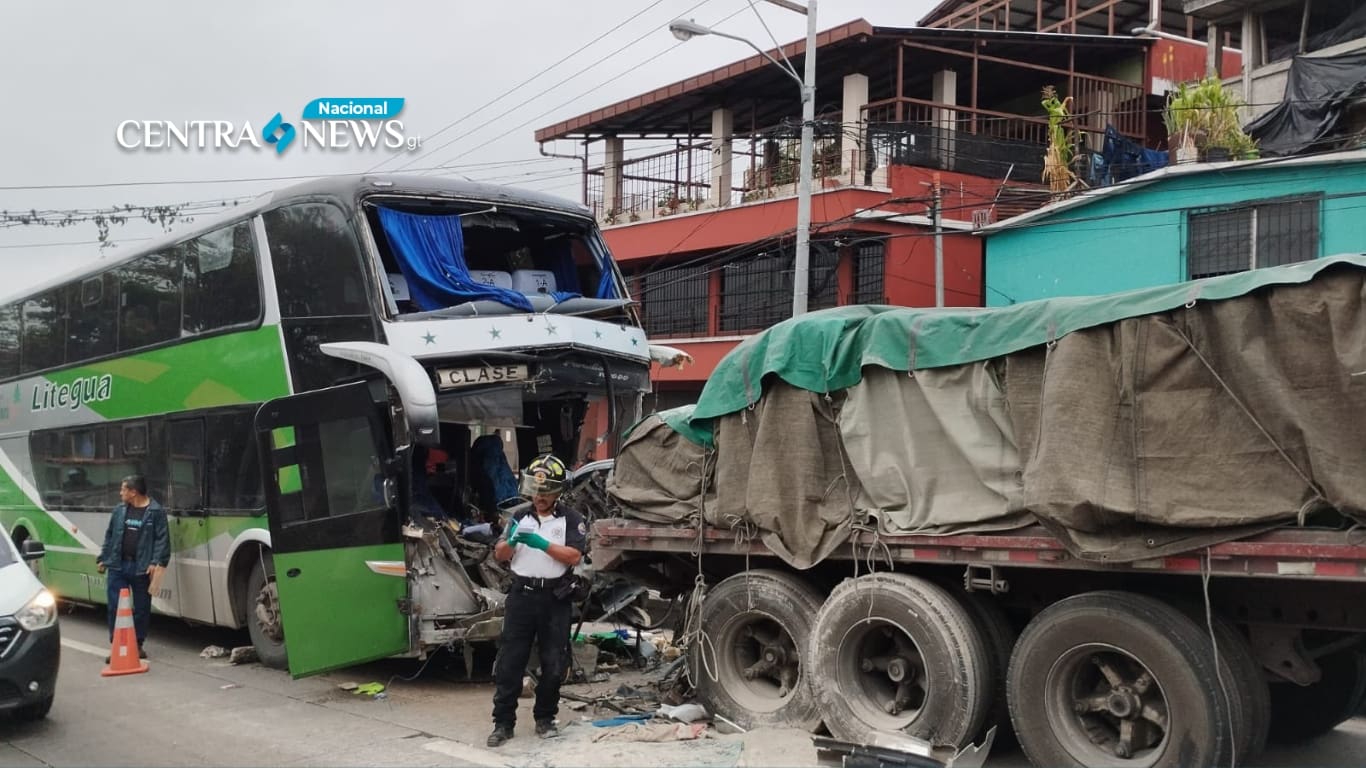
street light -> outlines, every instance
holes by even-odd
[[[738,41],[747,44],[794,79],[800,87],[802,107],[802,118],[794,274],[794,289],[792,311],[793,317],[806,313],[808,304],[810,249],[810,232],[813,161],[813,131],[815,100],[815,65],[817,29],[816,24],[817,0],[808,0],[805,8],[789,0],[766,0],[771,3],[807,15],[807,33],[803,76],[799,76],[791,65],[779,61],[748,39],[716,30],[690,20],[678,19],[669,25],[670,32],[682,42],[697,36],[712,35]]]

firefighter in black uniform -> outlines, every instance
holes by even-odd
[[[533,643],[539,643],[540,669],[533,712],[538,737],[548,738],[560,735],[555,725],[561,684],[566,672],[575,577],[571,569],[580,562],[586,549],[587,530],[582,514],[558,502],[567,482],[567,467],[560,459],[548,454],[536,458],[522,473],[520,494],[531,499],[533,507],[513,517],[493,552],[498,561],[509,561],[513,577],[506,603],[502,631],[495,668],[496,688],[493,704],[494,729],[486,743],[493,748],[512,738],[523,677]]]

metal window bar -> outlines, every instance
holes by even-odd
[[[646,333],[653,336],[704,335],[708,332],[709,268],[705,265],[683,267],[671,267],[648,272],[640,276],[640,292],[643,320]]]
[[[1235,273],[1254,268],[1290,264],[1315,258],[1318,254],[1319,232],[1319,201],[1316,197],[1263,202],[1236,208],[1191,213],[1188,217],[1187,272],[1190,279]]]
[[[885,247],[883,243],[866,243],[859,246],[854,256],[854,291],[851,302],[857,304],[876,303],[884,303],[885,263]]]
[[[793,294],[794,249],[785,245],[781,250],[730,263],[724,267],[722,277],[722,294],[718,313],[718,329],[723,332],[738,332],[764,329],[790,317]],[[816,310],[834,307],[838,305],[837,251],[820,243],[812,243],[808,276],[808,310]]]

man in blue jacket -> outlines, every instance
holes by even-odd
[[[141,658],[148,658],[143,646],[147,634],[151,611],[150,583],[155,567],[165,568],[169,563],[170,545],[166,513],[161,505],[147,496],[146,479],[141,475],[131,475],[123,479],[120,490],[121,504],[114,508],[97,561],[98,572],[106,573],[109,635],[112,644],[120,590],[128,587],[132,593],[135,630]]]

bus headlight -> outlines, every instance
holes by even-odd
[[[30,632],[50,626],[55,623],[57,618],[56,601],[52,593],[45,589],[37,593],[35,597],[14,615],[22,627]]]

